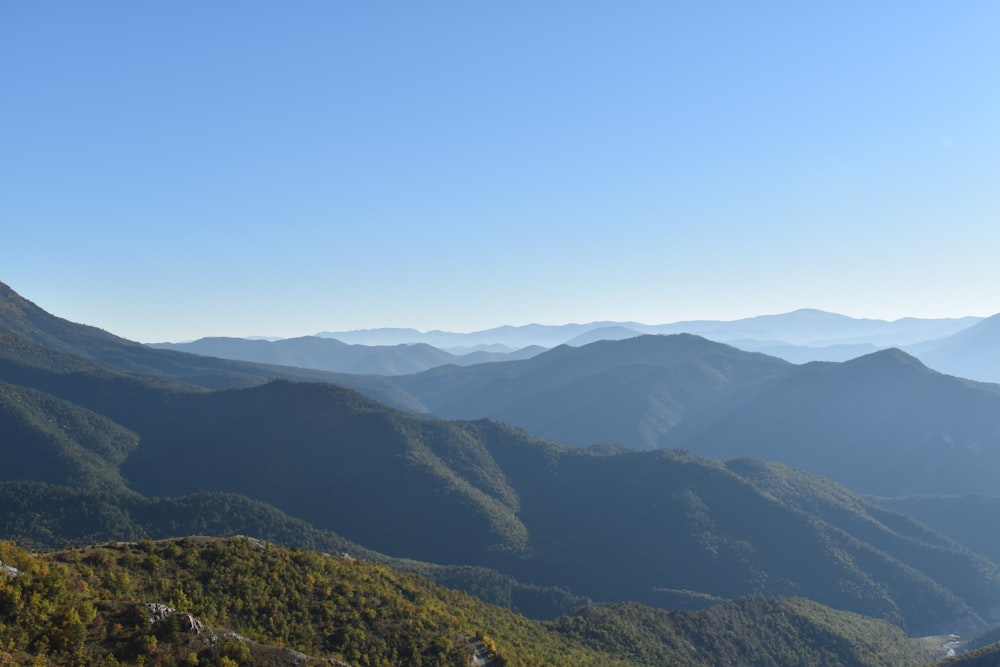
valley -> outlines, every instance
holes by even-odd
[[[103,653],[167,664],[191,653],[215,664],[239,654],[254,665],[279,646],[352,664],[419,664],[468,664],[473,654],[505,664],[558,664],[557,656],[577,655],[574,664],[724,664],[733,655],[753,655],[752,664],[931,664],[935,658],[906,637],[957,634],[970,639],[1000,624],[1000,567],[989,529],[1000,453],[1000,387],[938,373],[900,349],[887,349],[844,361],[799,364],[683,332],[556,346],[527,356],[459,365],[450,362],[409,374],[359,374],[211,357],[140,345],[47,313],[8,288],[0,285],[0,530],[6,566],[27,572],[46,564],[65,579],[44,585],[105,592],[98,598],[59,592],[64,620],[73,608],[83,627],[71,642],[34,610],[2,602],[25,598],[35,579],[17,576],[0,583],[0,628],[12,661],[48,650],[59,665]],[[281,567],[319,567],[316,552],[395,578],[456,630],[418,638],[370,618],[362,627],[328,617],[286,619],[280,632],[223,605],[202,560],[251,568],[235,579],[254,578],[254,553],[238,534],[258,539]],[[162,655],[149,650],[148,631],[120,621],[142,602],[161,603],[254,641],[220,652],[159,627]],[[372,571],[350,584],[360,597],[337,614],[363,618]],[[341,587],[345,572],[304,571],[293,576]],[[265,589],[257,606],[286,604],[293,588]],[[142,583],[141,563],[154,557],[165,579]],[[330,628],[308,638],[295,624]],[[108,583],[127,576],[137,587]],[[430,613],[409,608],[400,618]]]

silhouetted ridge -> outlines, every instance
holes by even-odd
[[[210,389],[256,386],[275,378],[343,384],[360,390],[387,404],[417,413],[426,413],[426,408],[398,387],[379,377],[358,376],[307,369],[220,359],[169,350],[156,349],[118,337],[96,328],[70,322],[47,313],[0,282],[0,362],[32,367],[36,371],[45,369],[62,375],[71,369],[83,370],[85,359],[106,367],[93,372],[106,374],[111,369],[134,375],[151,376],[154,384],[163,384],[163,377],[174,378],[188,384]],[[77,359],[59,358],[58,353],[75,355]]]
[[[99,358],[99,352],[115,345],[134,347],[142,347],[139,343],[129,341],[92,326],[74,323],[50,314],[20,295],[4,283],[0,282],[0,327],[28,340],[51,349],[79,354],[93,358]]]

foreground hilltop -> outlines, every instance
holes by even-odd
[[[705,612],[667,613],[633,605],[585,608],[544,625],[393,569],[345,556],[286,549],[247,538],[225,540],[189,539],[87,547],[37,557],[0,542],[0,557],[7,568],[0,578],[0,664],[25,663],[42,654],[48,664],[239,665],[470,665],[713,665],[746,662],[761,666],[816,665],[915,665],[930,657],[889,624],[823,608],[804,600],[771,601],[750,598],[724,604]]]

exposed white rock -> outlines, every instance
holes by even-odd
[[[10,566],[4,565],[0,560],[0,572],[3,572],[9,579],[13,579],[19,576],[20,572],[17,568]]]

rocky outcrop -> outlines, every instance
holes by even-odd
[[[13,579],[19,576],[20,572],[17,568],[10,566],[4,565],[0,560],[0,573],[5,574],[8,579]]]
[[[145,606],[149,611],[149,621],[151,625],[164,621],[176,615],[180,615],[181,626],[184,631],[191,634],[200,635],[205,631],[205,627],[204,623],[189,613],[185,612],[181,612],[167,605],[159,603],[146,603]]]

